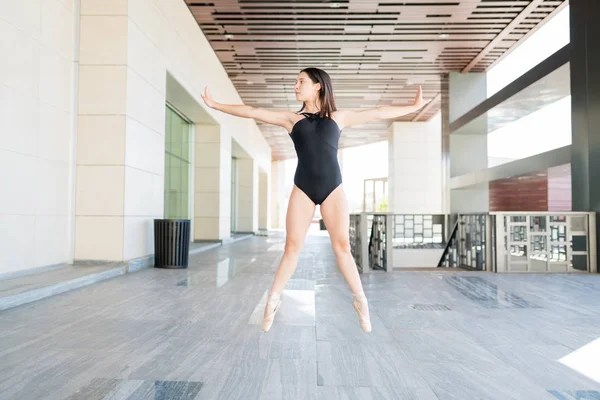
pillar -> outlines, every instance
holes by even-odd
[[[258,230],[258,170],[255,160],[248,158],[239,158],[237,163],[238,167],[239,186],[238,187],[238,212],[237,231],[253,233]]]
[[[489,187],[464,190],[466,189],[450,190],[450,179],[453,177],[488,168],[487,147],[487,117],[484,115],[464,126],[457,131],[450,134],[449,129],[450,124],[472,109],[487,98],[486,73],[470,73],[464,74],[452,72],[445,78],[442,102],[442,153],[444,194],[443,207],[445,212],[455,213],[484,212],[489,211]]]
[[[270,222],[269,208],[270,199],[269,192],[270,194],[269,176],[268,172],[262,171],[262,169],[259,173],[259,193],[258,206],[259,212],[258,229],[263,230],[268,230],[270,225],[269,220]]]
[[[152,220],[163,215],[164,194],[165,98],[166,74],[148,74],[146,57],[136,49],[148,48],[147,40],[128,19],[128,0],[114,0],[99,7],[86,3],[81,7],[81,25],[78,114],[77,170],[75,214],[75,259],[114,260],[126,260],[151,255],[153,251],[153,231]]]
[[[216,125],[195,124],[194,187],[194,240],[200,241],[205,240],[222,240],[228,238],[231,234],[231,160],[232,156],[231,137],[222,131],[221,127]]]
[[[600,72],[600,48],[597,43],[600,36],[600,28],[597,23],[600,18],[600,3],[595,0],[570,0],[570,21],[571,55],[570,69],[571,73],[572,151],[571,171],[572,183],[572,206],[574,211],[599,212],[600,208]],[[597,226],[596,239],[600,240],[600,226]]]
[[[428,122],[395,122],[390,126],[388,139],[389,169],[388,176],[389,204],[388,211],[404,214],[442,214],[442,168],[440,163],[441,155],[441,118],[439,113]]]
[[[285,228],[285,219],[287,204],[286,182],[285,177],[286,179],[285,161],[273,161],[271,164],[271,200],[270,204],[271,216],[271,227],[275,229],[281,229]]]

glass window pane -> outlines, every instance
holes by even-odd
[[[191,125],[172,110],[168,106],[166,111],[165,158],[165,182],[164,186],[165,190],[165,218],[188,219],[190,199],[189,181],[191,165]]]

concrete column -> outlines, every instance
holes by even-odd
[[[259,175],[259,197],[258,201],[259,215],[258,228],[261,230],[268,230],[270,226],[270,214],[269,212],[270,208],[269,203],[270,205],[270,186],[269,173],[260,170]]]
[[[147,75],[147,58],[138,51],[146,40],[128,18],[128,1],[114,0],[104,7],[82,7],[81,14],[79,117],[79,133],[77,155],[75,259],[127,260],[153,254],[153,219],[163,216],[164,189],[165,75]]]
[[[287,204],[287,194],[285,190],[285,161],[273,161],[271,165],[271,227],[275,229],[281,229],[285,228],[285,216]]]
[[[231,201],[231,137],[222,132],[220,126],[214,125],[206,125],[196,124],[195,129],[195,136],[196,142],[195,146],[194,197],[194,240],[221,240],[230,236]]]
[[[388,180],[389,188],[389,211],[397,213],[428,213],[437,214],[442,213],[442,169],[440,161],[441,157],[441,118],[439,114],[427,122],[394,122],[390,127],[388,138],[389,164]]]
[[[444,191],[449,203],[445,202],[446,211],[453,213],[485,212],[489,211],[489,187],[475,189],[449,191],[449,178],[488,168],[487,149],[487,117],[483,116],[464,126],[460,130],[449,135],[448,128],[450,124],[487,98],[486,73],[472,73],[464,74],[453,72],[447,76],[447,85],[448,89],[446,98],[442,100],[442,124],[445,138],[442,143],[442,161],[446,160],[445,164]]]
[[[258,228],[258,169],[256,163],[253,159],[241,158],[238,161],[238,175],[239,179],[238,194],[238,220],[237,224],[238,232],[255,232]]]
[[[573,211],[585,211],[600,212],[600,76],[598,72],[600,67],[600,49],[597,43],[597,39],[600,35],[600,28],[597,22],[600,17],[600,2],[593,0],[572,0],[570,4],[571,72],[572,150],[571,172],[572,182],[572,205]],[[600,222],[596,227],[597,247],[600,243]]]

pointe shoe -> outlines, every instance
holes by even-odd
[[[359,292],[361,293],[353,294],[354,299],[353,304],[354,308],[357,313],[359,317],[359,320],[362,330],[367,333],[372,331],[367,300],[364,292]]]
[[[280,295],[275,293],[269,294],[265,308],[265,315],[263,319],[262,323],[261,332],[268,332],[272,326],[276,312],[278,311],[281,305]]]

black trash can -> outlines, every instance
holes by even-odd
[[[154,219],[154,236],[155,268],[165,268],[174,269],[187,268],[189,258],[190,228],[191,220],[162,219]]]
[[[319,220],[320,230],[324,231],[322,230],[326,230],[326,227],[323,219],[321,219]]]

